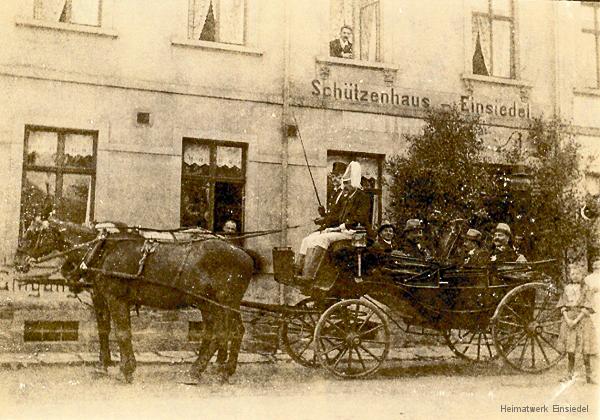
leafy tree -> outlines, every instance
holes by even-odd
[[[482,137],[485,130],[476,116],[462,114],[455,108],[447,110],[433,110],[428,113],[422,135],[404,136],[409,146],[405,154],[391,157],[386,163],[389,176],[388,185],[391,199],[387,210],[391,218],[400,226],[409,218],[431,220],[433,216],[442,223],[458,218],[466,219],[470,226],[489,233],[496,222],[510,223],[514,236],[519,238],[522,250],[530,260],[553,258],[560,260],[564,266],[582,258],[586,243],[591,236],[591,225],[578,215],[585,199],[580,187],[583,173],[581,169],[582,159],[568,124],[557,120],[532,119],[524,139],[520,138],[513,148],[501,152],[507,165],[492,165],[486,157]],[[520,173],[522,183],[515,188],[514,182],[508,182],[511,168],[513,181],[515,167]],[[528,149],[523,153],[522,144]]]
[[[471,219],[476,215],[481,215],[485,207],[486,197],[494,194],[497,189],[497,185],[485,168],[484,146],[480,136],[485,132],[477,116],[464,116],[455,108],[447,110],[438,110],[430,111],[425,119],[426,124],[421,135],[404,136],[409,146],[406,154],[393,156],[386,163],[389,175],[388,182],[391,202],[387,210],[391,218],[400,223],[410,218],[430,219],[434,214],[442,223],[457,218]]]

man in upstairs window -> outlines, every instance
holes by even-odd
[[[349,59],[353,59],[353,45],[351,41],[353,33],[352,28],[349,26],[345,25],[340,28],[340,34],[339,38],[331,41],[330,44],[330,56]]]

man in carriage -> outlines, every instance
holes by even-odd
[[[428,260],[433,259],[432,253],[425,244],[423,232],[423,225],[421,220],[417,219],[408,219],[404,229],[404,240],[400,248],[401,252],[409,257]]]
[[[492,263],[511,262],[527,262],[526,258],[522,254],[518,254],[514,249],[511,243],[512,233],[508,224],[504,223],[498,223],[493,236],[493,246],[491,252],[490,260]]]
[[[300,249],[296,266],[298,271],[302,270],[300,277],[304,283],[312,283],[322,262],[327,250],[333,242],[344,240],[350,240],[355,230],[359,225],[371,232],[369,216],[371,202],[370,197],[361,187],[361,168],[358,162],[353,161],[348,166],[342,177],[343,193],[323,220],[322,229],[312,233],[303,239]]]
[[[490,256],[486,249],[482,247],[482,233],[475,229],[469,228],[465,235],[463,245],[463,252],[461,264],[467,266],[482,266],[487,264],[490,260]]]

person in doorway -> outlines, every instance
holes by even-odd
[[[225,223],[223,227],[223,233],[227,235],[232,235],[236,233],[237,233],[237,225],[235,221],[230,219],[225,222]]]
[[[361,168],[358,162],[353,161],[348,166],[342,178],[345,195],[338,204],[339,212],[336,223],[340,223],[320,231],[314,232],[306,237],[302,241],[296,266],[302,268],[301,278],[303,282],[310,283],[314,282],[315,277],[327,250],[332,243],[341,240],[351,239],[354,232],[359,225],[370,231],[369,215],[370,207],[370,196],[361,189]]]
[[[339,38],[331,41],[330,44],[330,57],[336,57],[350,59],[354,58],[353,51],[353,45],[351,41],[353,33],[353,31],[351,27],[347,25],[343,25],[340,29],[340,33]]]

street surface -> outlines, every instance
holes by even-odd
[[[220,385],[215,370],[210,367],[203,379],[195,385],[186,372],[190,364],[141,364],[136,372],[133,385],[120,382],[118,367],[110,368],[109,377],[94,378],[91,366],[41,365],[17,369],[6,368],[0,371],[0,419],[254,419],[435,419],[542,418],[540,414],[520,414],[501,412],[501,406],[546,406],[551,412],[543,418],[560,419],[598,419],[598,385],[587,385],[581,377],[571,385],[558,384],[565,371],[565,366],[561,365],[541,375],[522,374],[504,367],[499,363],[477,367],[453,358],[444,360],[414,361],[391,360],[374,378],[358,380],[341,380],[330,377],[325,371],[308,369],[289,361],[241,364],[229,384]],[[564,406],[581,404],[588,407],[589,413],[552,413],[553,404]],[[577,370],[582,373],[583,367],[578,359]]]

